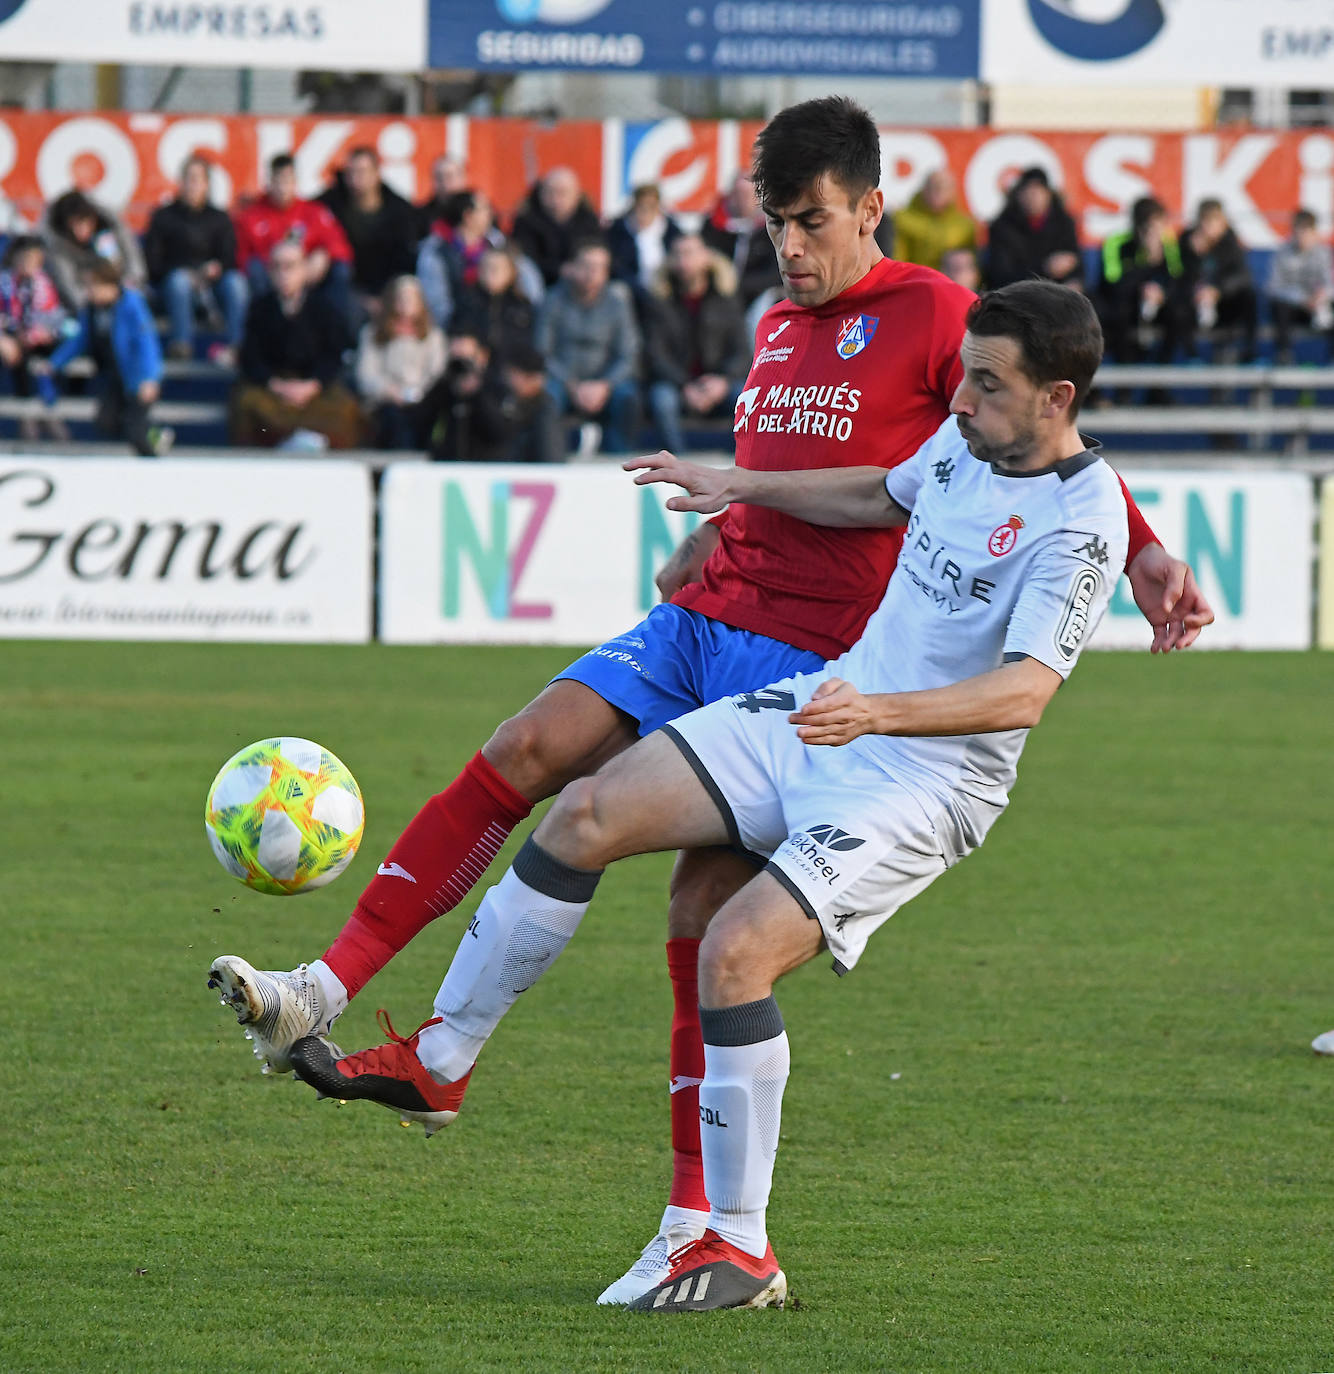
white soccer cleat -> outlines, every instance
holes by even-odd
[[[222,1004],[233,1009],[266,1073],[288,1073],[293,1067],[287,1052],[302,1037],[327,1035],[333,1018],[327,1013],[318,983],[305,964],[290,972],[259,971],[238,956],[220,956],[209,969],[208,986],[218,992]]]
[[[683,1247],[701,1238],[705,1229],[705,1219],[697,1223],[681,1222],[659,1232],[642,1251],[640,1256],[626,1273],[606,1288],[597,1300],[599,1305],[629,1305],[665,1281],[671,1267],[670,1256]]]
[[[1334,1056],[1334,1029],[1315,1038],[1312,1043],[1312,1050],[1318,1054]]]

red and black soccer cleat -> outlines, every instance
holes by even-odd
[[[417,1058],[416,1049],[421,1030],[438,1023],[439,1017],[425,1021],[409,1038],[396,1034],[386,1012],[380,1010],[376,1017],[390,1038],[388,1043],[344,1056],[319,1037],[308,1036],[297,1041],[288,1053],[296,1074],[326,1098],[372,1101],[398,1113],[404,1125],[420,1121],[428,1137],[453,1120],[458,1113],[472,1071],[452,1083],[440,1084]]]
[[[673,1253],[669,1273],[662,1282],[629,1305],[631,1311],[687,1312],[734,1308],[784,1307],[787,1291],[786,1276],[778,1266],[770,1244],[762,1257],[754,1257],[723,1239],[714,1230],[706,1229],[702,1237]]]

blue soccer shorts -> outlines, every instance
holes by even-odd
[[[648,735],[669,721],[716,700],[749,691],[797,673],[818,671],[824,664],[823,656],[757,633],[740,629],[670,603],[655,606],[638,626],[588,652],[553,680],[579,681],[637,721],[640,736]]]

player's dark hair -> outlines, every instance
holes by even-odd
[[[795,201],[822,176],[830,176],[841,185],[854,207],[864,194],[880,184],[880,139],[873,119],[864,108],[846,97],[830,96],[802,102],[782,110],[770,120],[757,136],[753,154],[752,177],[760,204],[778,209]]]
[[[1010,337],[1019,345],[1018,367],[1029,380],[1040,386],[1064,380],[1073,383],[1076,392],[1069,413],[1073,420],[1087,395],[1103,354],[1103,337],[1097,314],[1089,300],[1081,292],[1045,280],[1023,280],[989,293],[973,303],[966,317],[967,330],[977,337]]]

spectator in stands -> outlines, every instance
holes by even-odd
[[[751,351],[745,329],[743,310],[735,290],[735,270],[725,258],[709,250],[697,234],[682,234],[673,241],[668,262],[656,275],[645,318],[645,349],[650,409],[664,447],[679,455],[685,447],[681,423],[683,415],[705,417],[730,416],[748,371]]]
[[[41,241],[33,235],[20,235],[9,242],[0,274],[0,362],[8,372],[14,395],[26,399],[39,392],[48,403],[56,399],[49,377],[33,374],[31,365],[36,360],[49,357],[59,343],[68,318],[51,277],[44,271],[44,253]],[[63,422],[55,418],[23,416],[19,422],[19,437],[29,441],[40,437],[44,428],[51,438],[61,440],[69,438]]]
[[[1134,202],[1130,230],[1110,236],[1103,245],[1101,282],[1097,303],[1109,350],[1119,362],[1150,361],[1170,362],[1181,338],[1188,332],[1191,303],[1180,250],[1163,205],[1149,196]],[[1151,344],[1146,351],[1140,332],[1151,334]]]
[[[86,302],[80,314],[78,329],[58,347],[46,365],[57,375],[75,358],[87,354],[93,361],[98,374],[99,402],[96,423],[99,433],[128,442],[141,456],[158,456],[168,450],[174,438],[172,429],[151,424],[151,409],[161,393],[162,355],[153,318],[142,293],[124,284],[121,267],[110,259],[95,258],[85,271],[83,290]]]
[[[981,275],[976,253],[970,248],[955,248],[947,251],[943,256],[940,268],[942,274],[976,294],[981,291]]]
[[[432,233],[422,240],[416,258],[416,274],[421,283],[432,316],[442,329],[448,330],[464,289],[475,285],[480,261],[487,248],[504,243],[503,237],[495,228],[491,204],[485,194],[471,187],[454,193],[442,205]]]
[[[319,200],[340,223],[352,251],[351,279],[358,319],[373,317],[391,280],[414,273],[419,232],[419,216],[415,206],[381,180],[379,156],[372,147],[363,145],[350,150],[345,166]]]
[[[615,453],[627,451],[636,438],[639,424],[638,368],[640,343],[633,305],[627,287],[609,280],[610,255],[604,240],[594,238],[579,246],[565,278],[547,292],[538,316],[535,341],[547,364],[547,388],[560,415],[572,412],[586,424],[581,435],[581,451],[602,450]],[[586,427],[601,422],[601,431]]]
[[[521,345],[501,368],[493,365],[484,341],[474,334],[458,331],[449,342],[450,357],[445,372],[426,402],[428,413],[434,416],[430,447],[433,459],[452,461],[558,461],[562,455],[561,432],[555,406],[546,389],[544,360],[531,345]]]
[[[705,245],[731,262],[737,274],[739,297],[746,308],[765,293],[774,293],[773,299],[777,299],[782,287],[776,256],[768,235],[765,218],[759,206],[749,173],[739,173],[730,189],[715,205],[701,228],[701,236]]]
[[[1229,222],[1220,200],[1206,198],[1198,207],[1196,223],[1186,231],[1181,244],[1183,270],[1192,309],[1185,313],[1186,339],[1189,351],[1195,352],[1195,329],[1208,333],[1217,329],[1240,329],[1242,341],[1242,361],[1254,360],[1257,323],[1257,296],[1244,249]]]
[[[922,186],[906,205],[893,216],[895,255],[900,260],[939,269],[945,252],[957,248],[975,249],[977,233],[975,221],[957,204],[957,187],[952,173],[946,169],[938,169],[927,176]]]
[[[547,287],[554,285],[573,256],[576,245],[587,238],[599,235],[601,231],[599,219],[591,203],[583,193],[574,170],[564,166],[551,169],[536,185],[517,213],[513,228],[513,237],[525,255],[535,263]]]
[[[475,283],[464,288],[454,313],[454,323],[457,328],[476,335],[485,343],[493,364],[503,364],[520,348],[532,348],[537,310],[534,303],[521,287],[518,279],[517,254],[512,243],[501,247],[489,246],[480,259]]]
[[[356,370],[358,387],[374,426],[374,447],[389,450],[419,448],[423,443],[422,401],[443,373],[446,361],[446,340],[428,313],[419,281],[406,275],[389,284],[377,319],[362,326]]]
[[[1293,361],[1292,332],[1294,326],[1314,328],[1329,333],[1334,344],[1334,254],[1328,245],[1321,243],[1315,216],[1308,210],[1300,209],[1293,215],[1291,239],[1274,253],[1267,289],[1275,330],[1276,355],[1280,364]]]
[[[88,269],[99,259],[112,261],[120,267],[122,285],[137,290],[142,288],[146,279],[144,261],[137,239],[116,216],[81,192],[75,190],[63,194],[49,207],[39,232],[46,252],[46,269],[54,282],[64,304],[71,313],[78,313],[86,303],[85,289]]]
[[[418,220],[418,241],[429,234],[441,232],[438,227],[446,200],[458,192],[467,189],[469,184],[465,165],[454,157],[443,155],[435,159],[431,168],[431,195],[417,206]]]
[[[643,303],[659,270],[665,263],[672,244],[682,231],[679,224],[662,210],[659,187],[645,183],[634,189],[630,209],[611,224],[608,233],[612,277],[629,285],[637,301]]]
[[[184,164],[177,198],[153,212],[144,240],[148,279],[161,298],[169,320],[168,355],[179,358],[193,357],[196,310],[201,308],[209,315],[221,310],[226,343],[211,356],[226,367],[234,366],[235,352],[241,340],[249,294],[245,278],[236,267],[236,235],[228,214],[209,203],[210,165],[202,158],[194,155]]]
[[[267,191],[241,208],[234,217],[237,240],[237,266],[246,276],[253,297],[270,289],[269,265],[274,248],[285,239],[297,244],[307,277],[305,286],[327,298],[345,321],[344,333],[350,330],[354,312],[351,291],[352,250],[341,225],[325,205],[297,198],[295,164],[290,154],[278,154],[270,160]]]
[[[246,446],[314,448],[353,448],[361,441],[362,425],[358,401],[340,380],[343,353],[347,346],[346,320],[324,293],[311,287],[311,272],[298,242],[284,238],[272,250],[270,265],[272,289],[253,297],[239,357],[240,379],[232,394],[231,422],[233,442]]]
[[[989,226],[986,278],[988,286],[994,290],[1021,280],[1040,278],[1083,289],[1083,266],[1077,228],[1060,195],[1052,189],[1046,170],[1034,165],[1023,172],[1009,190],[1002,212]]]

